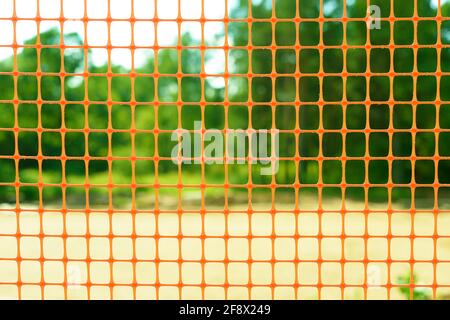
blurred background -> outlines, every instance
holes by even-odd
[[[13,1],[1,0],[0,29],[0,205],[42,205],[46,208],[61,208],[63,201],[68,209],[130,209],[133,199],[137,210],[149,210],[155,207],[155,182],[159,185],[159,209],[201,209],[201,183],[207,183],[204,202],[207,208],[223,209],[224,205],[245,208],[248,202],[260,203],[266,210],[272,206],[292,209],[298,195],[300,210],[316,210],[319,202],[324,209],[339,210],[341,199],[362,210],[368,201],[370,208],[385,210],[389,202],[396,209],[449,209],[450,160],[450,76],[435,74],[450,71],[450,47],[436,47],[450,44],[450,21],[437,22],[438,0],[372,0],[370,4],[379,6],[382,18],[396,17],[395,22],[383,18],[378,29],[367,30],[367,4],[365,0],[347,0],[345,9],[342,0],[320,0],[234,1],[205,1],[205,17],[218,20],[206,21],[204,31],[199,21],[201,10],[201,1],[182,1],[180,31],[176,21],[160,21],[155,29],[152,1],[135,0],[136,21],[132,30],[128,2],[111,0],[112,17],[123,21],[113,21],[108,33],[106,1],[88,1],[88,16],[100,20],[83,23],[83,1],[63,1],[67,8],[68,21],[44,20],[36,27],[36,10],[25,1],[16,0],[18,15],[29,19],[12,24]],[[275,203],[271,203],[273,177],[261,175],[260,164],[205,165],[184,163],[180,170],[170,159],[175,143],[170,134],[178,128],[193,130],[195,121],[203,121],[206,129],[280,129],[279,155],[282,159],[276,177]],[[178,1],[158,1],[158,18],[176,19]],[[430,293],[406,287],[400,290],[405,297],[430,299]],[[450,1],[440,0],[442,17],[450,17]],[[60,8],[48,6],[40,13],[59,18]],[[407,285],[413,281],[403,269],[397,283]],[[248,198],[248,182],[257,187]],[[226,181],[232,186],[226,195],[223,186]],[[177,183],[191,185],[179,191]],[[297,182],[301,187],[297,194],[293,185]],[[356,19],[343,23],[342,16]],[[225,11],[231,21],[224,25]],[[321,11],[327,20],[318,22]],[[416,23],[412,19],[415,13],[421,18]],[[347,183],[344,193],[340,183]],[[19,182],[18,194],[14,182]],[[38,183],[43,183],[41,195]]]
[[[320,23],[306,19],[319,17],[319,1],[300,1],[300,17],[305,18],[297,29],[293,19],[296,15],[296,1],[276,1],[275,15],[279,19],[275,24],[262,20],[249,24],[244,20],[229,22],[225,31],[224,23],[214,22],[215,26],[205,26],[204,43],[199,23],[182,23],[180,40],[171,32],[171,26],[161,27],[158,40],[167,46],[154,51],[154,25],[135,33],[135,43],[150,41],[150,47],[134,50],[134,60],[130,49],[92,48],[84,52],[84,41],[97,43],[99,36],[84,34],[83,24],[66,28],[74,32],[61,34],[58,21],[41,28],[46,30],[25,40],[15,56],[7,54],[8,47],[3,45],[0,66],[0,156],[0,182],[11,183],[16,180],[13,154],[19,154],[19,182],[34,184],[38,183],[38,150],[45,157],[41,169],[44,183],[58,184],[62,183],[62,149],[70,159],[65,162],[64,175],[68,184],[83,184],[87,175],[92,184],[108,184],[108,149],[115,158],[111,168],[114,184],[131,184],[132,139],[136,157],[153,157],[157,148],[159,157],[169,157],[175,142],[170,140],[170,131],[178,128],[193,129],[194,121],[202,120],[207,128],[248,129],[281,129],[279,155],[293,160],[282,160],[276,178],[277,184],[292,185],[297,174],[301,184],[316,186],[319,178],[319,145],[323,149],[322,181],[326,185],[336,185],[325,189],[324,194],[339,194],[345,165],[345,182],[355,186],[348,189],[349,196],[364,199],[362,184],[366,182],[377,185],[370,190],[370,201],[387,201],[388,194],[383,185],[389,181],[395,184],[391,198],[411,203],[410,181],[422,185],[414,195],[422,200],[419,205],[433,206],[433,182],[450,183],[450,160],[442,160],[435,166],[433,156],[450,156],[449,132],[434,133],[433,128],[450,128],[450,106],[444,104],[449,98],[450,76],[435,77],[434,71],[450,71],[450,48],[437,49],[432,45],[450,43],[450,23],[443,21],[439,30],[435,19],[419,21],[415,30],[412,20],[382,21],[381,28],[368,31],[364,21],[350,21],[344,26],[338,19]],[[246,0],[229,2],[229,18],[246,19],[250,10],[254,19],[272,18],[272,1],[254,1],[250,9]],[[155,163],[149,159],[136,161],[136,183],[150,185],[154,182]],[[177,166],[170,161],[158,161],[160,183],[177,183]],[[249,182],[248,164],[229,166],[230,184],[244,185]],[[365,18],[367,10],[366,1],[347,1],[346,15],[352,18]],[[324,17],[339,18],[343,16],[343,1],[325,0],[323,10]],[[183,183],[201,183],[201,165],[183,165]],[[205,166],[206,183],[224,183],[224,165]],[[414,12],[414,1],[392,1],[395,17],[411,17]],[[418,16],[433,17],[437,14],[436,0],[418,1]],[[20,202],[38,202],[38,188],[34,185],[20,187]],[[44,187],[43,199],[46,204],[61,202],[61,187]],[[259,165],[254,164],[251,179],[253,184],[270,184],[272,176],[260,176]],[[15,202],[15,187],[1,186],[0,202]],[[84,199],[84,188],[68,188],[68,202],[78,203]],[[106,200],[107,188],[91,188],[93,204]],[[118,203],[125,205],[130,196],[129,188],[117,188]],[[381,8],[381,17],[389,17],[391,1],[372,1]],[[450,4],[442,0],[441,15],[450,16]],[[112,42],[120,42],[126,35],[111,31]],[[297,148],[301,160],[297,172],[293,159]],[[447,188],[441,187],[439,196],[443,206]],[[297,124],[302,131],[297,142],[293,131]],[[20,74],[15,82],[12,73],[15,65]],[[388,72],[400,73],[392,79],[392,93]],[[220,190],[209,190],[211,197],[222,195]],[[203,111],[199,103],[203,95],[207,103]],[[443,103],[438,109],[433,101],[440,97]],[[221,49],[226,40],[231,47],[227,52]],[[297,86],[294,75],[299,71],[302,75]],[[152,192],[151,188],[139,188],[138,193]],[[199,47],[202,43],[207,46],[204,57]],[[39,84],[36,75],[38,70],[44,73]],[[224,15],[224,9],[213,11],[213,15]],[[202,88],[201,72],[208,74]],[[62,52],[59,46],[62,40],[68,47]],[[319,127],[325,130],[321,140],[317,131]],[[167,131],[154,136],[154,128]],[[395,156],[390,168],[387,155]],[[245,103],[250,99],[255,103],[251,109]],[[228,112],[224,110],[223,101],[229,101]],[[138,131],[133,137],[130,133],[131,125]],[[414,82],[412,71],[421,72]],[[19,128],[16,145],[14,126]],[[410,46],[414,43],[421,45],[416,51]],[[15,107],[11,101],[16,97],[20,101]],[[154,71],[160,75],[155,86]],[[316,48],[320,44],[327,46],[323,51]],[[388,49],[388,44],[396,44],[395,50]],[[395,130],[390,139],[387,128]],[[349,158],[344,164],[340,159],[343,155]],[[344,43],[352,47],[344,51],[342,47]],[[270,75],[274,72],[278,75],[273,82]],[[127,75],[132,71],[137,76],[133,79]],[[91,161],[84,161],[84,155],[90,155]],[[318,72],[325,73],[321,83]],[[153,105],[156,95],[160,106]],[[24,28],[26,36],[33,28]],[[224,72],[229,72],[229,78],[222,78]],[[298,55],[293,47],[300,44]],[[344,82],[341,72],[348,72]],[[176,44],[185,46],[178,52]],[[370,156],[370,161],[364,161],[363,156]],[[411,163],[411,155],[419,158]],[[37,42],[44,46],[37,51]],[[350,104],[342,106],[343,98]],[[367,51],[366,44],[375,46]],[[247,78],[249,71],[256,76]],[[413,99],[420,103],[413,107]],[[302,103],[295,107],[296,99]],[[44,129],[39,135],[37,127]],[[66,127],[65,135],[59,131]],[[411,128],[419,130],[413,135]],[[108,71],[113,77],[108,81]]]

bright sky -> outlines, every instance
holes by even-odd
[[[137,19],[152,19],[155,14],[155,1],[159,19],[175,19],[180,11],[182,18],[189,19],[198,19],[201,15],[201,0],[134,0],[134,14]],[[84,0],[62,0],[64,17],[71,19],[64,23],[64,33],[77,32],[84,40],[85,32],[83,24],[80,20],[84,14]],[[16,3],[16,13],[19,18],[36,18],[38,6],[38,0],[0,0],[0,18],[12,18],[14,2]],[[108,38],[107,22],[95,21],[88,22],[87,39],[89,45],[100,46],[106,46]],[[116,21],[111,23],[111,41],[113,46],[127,46],[131,44],[131,23]],[[155,40],[155,30],[153,22],[136,22],[134,29],[134,41],[136,45],[149,46],[153,45]],[[159,22],[157,36],[159,46],[171,45],[177,42],[178,28],[176,22]],[[225,0],[204,0],[204,12],[206,19],[223,19],[225,14]],[[112,19],[126,19],[131,17],[131,0],[109,0]],[[39,0],[39,13],[42,18],[59,18],[61,13],[61,0]],[[103,19],[107,17],[108,7],[108,0],[86,0],[88,18]],[[37,31],[37,25],[35,21],[17,21],[16,33],[17,41],[20,45],[26,40],[36,35]],[[0,20],[0,45],[9,45],[13,43],[14,32],[12,22],[7,20]],[[223,35],[224,25],[220,22],[207,22],[205,26],[205,41],[214,42],[217,35]],[[114,50],[112,57],[113,63],[131,67],[131,55],[129,50]],[[198,42],[201,38],[200,24],[196,22],[183,22],[181,26],[181,33],[189,31]],[[106,50],[95,50],[92,61],[97,64],[103,64],[106,60]],[[40,24],[41,32],[53,28],[60,28],[59,22],[43,20]],[[0,48],[0,60],[12,55],[12,48]],[[145,55],[137,53],[135,57],[136,67],[145,60]],[[228,0],[229,8],[233,8],[236,1]],[[180,1],[180,8],[177,7]]]
[[[70,19],[64,23],[64,33],[77,32],[84,40],[85,34],[84,25],[80,20],[84,14],[84,6],[85,0],[35,0],[0,0],[0,18],[10,18],[13,14],[14,2],[15,4],[17,17],[32,19],[36,17],[39,5],[39,13],[42,18],[59,18],[62,10],[65,17]],[[150,19],[154,17],[156,7],[159,18],[176,19],[179,10],[183,19],[196,19],[200,18],[202,7],[202,0],[134,0],[134,17],[142,19]],[[131,0],[86,0],[86,10],[89,18],[98,19],[107,18],[108,2],[110,3],[111,15],[113,19],[126,19],[131,17]],[[111,24],[111,41],[113,46],[128,46],[132,43],[131,24],[125,21],[116,21]],[[86,31],[88,45],[106,46],[108,38],[108,31],[106,22],[98,21],[90,21]],[[134,43],[139,46],[150,46],[154,44],[155,38],[155,30],[153,22],[135,22],[134,31]],[[171,45],[177,42],[178,28],[176,22],[159,22],[158,27],[157,38],[160,46]],[[225,0],[204,0],[204,14],[207,19],[222,19],[226,13]],[[32,20],[22,20],[17,22],[16,29],[16,37],[19,44],[36,35],[37,31],[37,23]],[[220,39],[224,32],[224,24],[220,22],[206,22],[204,36],[207,43],[220,45],[224,41]],[[14,35],[13,22],[6,20],[0,20],[0,45],[13,45]],[[129,50],[123,49],[113,49],[112,54],[112,63],[131,68],[131,54]],[[183,22],[181,26],[181,33],[189,31],[197,43],[202,37],[199,22]],[[106,50],[93,50],[92,62],[98,65],[105,63],[107,58]],[[53,28],[60,28],[60,24],[55,21],[44,21],[39,24],[41,32]],[[145,50],[138,50],[135,54],[135,66],[142,64],[146,58]],[[0,60],[8,57],[13,54],[12,48],[4,47],[0,49]],[[221,68],[222,56],[211,56],[210,68],[215,65]],[[235,7],[238,0],[228,0],[228,11]],[[441,0],[441,5],[449,3],[450,0]],[[431,0],[432,4],[437,7],[438,0]],[[347,5],[352,5],[355,0],[347,0]],[[265,0],[253,0],[254,4]]]

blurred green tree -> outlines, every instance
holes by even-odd
[[[271,129],[274,122],[279,129],[293,129],[298,121],[299,128],[313,131],[299,135],[299,152],[302,157],[299,174],[301,183],[316,183],[318,176],[317,156],[320,144],[324,156],[338,159],[341,155],[385,157],[391,149],[393,156],[408,157],[414,152],[419,156],[434,156],[437,143],[441,154],[450,154],[449,146],[441,139],[436,143],[434,132],[419,132],[413,145],[410,130],[415,124],[418,129],[434,129],[437,122],[449,123],[450,112],[436,113],[435,101],[437,89],[436,77],[419,76],[414,86],[412,71],[435,72],[440,58],[442,71],[450,68],[450,50],[443,50],[439,58],[434,48],[420,48],[415,58],[413,48],[351,48],[343,50],[344,37],[348,45],[381,44],[411,44],[416,33],[419,44],[436,44],[437,26],[436,21],[422,21],[415,32],[411,21],[395,21],[391,38],[391,24],[384,20],[380,30],[370,30],[368,39],[367,25],[362,21],[350,21],[344,26],[340,21],[325,21],[322,25],[313,20],[289,21],[297,16],[295,0],[275,1],[275,16],[284,19],[273,24],[269,21],[257,20],[252,23],[234,22],[229,24],[228,35],[230,44],[236,47],[229,51],[229,73],[241,76],[229,77],[228,96],[230,103],[227,122],[230,128],[247,128],[250,114],[252,128]],[[151,130],[157,125],[159,129],[172,130],[178,128],[180,111],[182,128],[193,129],[193,121],[201,120],[200,101],[203,95],[208,102],[217,104],[205,108],[205,120],[207,128],[224,128],[224,90],[210,79],[202,80],[199,75],[202,62],[200,51],[185,47],[181,51],[166,49],[159,50],[157,60],[150,55],[145,63],[134,70],[136,75],[133,79],[127,76],[129,70],[122,66],[85,64],[84,50],[65,50],[63,60],[60,49],[42,48],[39,61],[36,48],[28,47],[17,52],[17,66],[21,74],[16,81],[10,73],[14,67],[13,57],[0,61],[0,100],[8,101],[0,104],[0,156],[12,156],[15,152],[17,139],[19,155],[35,156],[39,146],[46,156],[60,156],[64,143],[67,156],[83,157],[88,152],[91,156],[105,157],[108,153],[108,128],[118,129],[110,137],[114,155],[129,157],[132,143],[128,130],[132,124],[138,129]],[[369,179],[371,183],[385,183],[389,173],[386,159],[367,163],[349,160],[346,165],[347,183],[363,183],[365,176],[364,166],[369,164]],[[135,151],[137,156],[153,156],[157,143],[159,156],[170,156],[173,145],[169,134],[159,134],[157,142],[151,133],[141,132],[135,135]],[[239,0],[235,9],[230,12],[231,18],[246,18],[248,9],[254,19],[270,19],[272,15],[272,1],[254,1],[250,9],[247,0]],[[411,160],[394,161],[391,174],[395,183],[409,183],[412,176]],[[321,169],[325,183],[339,183],[342,179],[342,163],[328,159]],[[416,161],[414,171],[416,182],[434,183],[434,166],[425,161]],[[299,18],[318,18],[320,13],[318,0],[299,1]],[[338,18],[343,16],[342,0],[327,0],[322,13],[327,17]],[[348,3],[347,16],[364,18],[367,9],[365,0],[355,0]],[[276,178],[278,183],[291,183],[294,179],[295,171],[289,162],[283,162]],[[280,137],[280,156],[293,156],[295,140],[292,135],[285,134]],[[0,166],[0,181],[14,181],[15,161],[3,160]],[[412,16],[414,1],[393,1],[395,15]],[[58,45],[62,37],[56,29],[40,33],[40,43]],[[420,16],[435,16],[436,10],[431,1],[418,1]],[[96,162],[89,167],[89,174],[103,175],[109,168],[104,163]],[[349,132],[344,136],[340,131],[344,126],[351,130],[363,130],[367,127],[382,131],[370,133],[367,148],[364,132]],[[69,131],[63,136],[56,131],[43,133],[39,142],[35,129],[39,126],[45,129],[59,129],[64,125]],[[37,174],[35,163],[28,161],[19,168],[36,179]],[[78,34],[66,34],[65,42],[77,46],[84,44]],[[177,168],[165,160],[159,164],[160,173],[171,173]],[[250,109],[232,104],[247,101],[249,97],[262,105]],[[377,0],[372,3],[380,6],[383,16],[389,16],[389,1]],[[442,24],[441,34],[443,42],[450,42],[450,24]],[[450,168],[450,161],[443,161],[439,168],[439,178],[445,179],[445,174]],[[69,171],[81,179],[86,175],[85,168],[81,165]],[[52,175],[61,168],[56,160],[43,173]],[[387,74],[393,70],[403,74],[392,79],[394,92],[390,92],[390,80]],[[253,175],[253,183],[271,183],[267,177]],[[382,130],[390,127],[407,131],[393,133],[392,138]],[[0,201],[14,200],[14,194],[0,194]],[[194,43],[191,34],[185,33],[182,44]],[[442,6],[442,15],[450,15],[450,3]],[[441,93],[446,94],[448,83],[442,76]],[[44,74],[39,84],[35,73],[38,69],[38,60],[40,69]],[[320,125],[325,131],[322,141],[315,132]],[[84,72],[86,67],[91,75],[87,78],[71,75]],[[413,98],[425,104],[414,108],[410,102]],[[135,108],[129,105],[132,95],[139,104]],[[156,98],[165,104],[155,107],[151,104]],[[390,107],[386,101],[393,98],[399,103]],[[16,107],[10,102],[16,97],[22,102]],[[17,125],[22,129],[16,137],[12,129]],[[163,76],[154,79],[153,73],[156,68]],[[245,176],[247,167],[235,168]],[[87,134],[79,130],[85,128],[96,129]],[[183,102],[181,109],[176,104],[180,95]],[[297,98],[303,103],[300,107],[293,106]],[[345,70],[348,74],[345,86],[342,74]],[[46,101],[41,107],[35,103],[38,99]],[[34,37],[25,43],[31,45],[37,42]],[[59,71],[67,74],[62,83]],[[273,101],[283,103],[274,107],[269,104]],[[297,87],[295,73],[301,73]],[[323,106],[318,105],[319,97],[326,102]],[[341,103],[344,98],[353,104],[345,105]],[[319,52],[319,43],[328,46]],[[369,79],[363,75],[369,71],[373,74]],[[248,71],[258,76],[246,78]],[[61,98],[65,98],[66,105],[58,104]],[[110,71],[114,76],[108,79],[105,74]],[[367,99],[373,102],[369,107],[364,104]],[[109,98],[115,103],[111,107],[107,103]],[[318,76],[321,71],[325,75],[321,81]],[[183,73],[183,78],[177,78],[177,73]],[[252,51],[245,49],[251,43]],[[272,80],[271,73],[279,76]],[[91,105],[82,104],[87,99]],[[298,43],[300,50],[293,50]]]

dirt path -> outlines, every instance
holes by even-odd
[[[18,298],[18,289],[15,284],[19,279],[25,284],[22,288],[22,298],[41,298],[39,282],[43,279],[46,283],[44,294],[46,298],[55,299],[64,298],[63,282],[67,274],[69,298],[87,298],[87,289],[83,284],[89,279],[92,284],[90,298],[110,298],[110,291],[107,285],[111,280],[120,285],[114,288],[112,297],[124,299],[132,297],[133,274],[138,284],[137,298],[156,299],[154,285],[157,275],[161,284],[159,298],[180,298],[177,285],[180,280],[187,285],[182,291],[182,298],[193,299],[202,297],[199,287],[203,276],[207,285],[206,298],[224,298],[223,283],[229,281],[228,299],[249,299],[246,284],[250,282],[255,285],[251,292],[251,298],[271,298],[270,284],[273,279],[277,285],[274,298],[288,299],[295,297],[292,285],[297,280],[301,285],[297,296],[302,299],[314,299],[318,297],[316,286],[320,278],[322,285],[321,298],[340,299],[341,295],[340,284],[345,282],[344,298],[361,300],[364,296],[362,286],[369,283],[368,298],[388,298],[384,284],[399,284],[399,278],[408,274],[410,268],[409,259],[423,260],[413,266],[419,284],[429,285],[433,284],[433,260],[435,245],[431,237],[434,232],[434,215],[421,212],[413,217],[408,213],[394,213],[389,226],[388,214],[382,212],[369,214],[367,222],[368,241],[364,241],[366,224],[363,212],[345,214],[325,212],[321,217],[321,230],[323,237],[319,243],[319,214],[312,212],[297,215],[281,211],[273,217],[268,213],[256,213],[250,217],[245,213],[231,213],[227,221],[222,213],[207,213],[203,223],[200,214],[160,214],[157,219],[152,213],[140,213],[135,216],[124,213],[115,213],[110,217],[105,213],[93,213],[89,217],[84,213],[68,213],[65,222],[61,213],[44,213],[42,219],[43,240],[38,237],[41,225],[39,215],[36,211],[22,212],[18,218],[14,212],[0,210],[0,283],[11,283],[11,285],[0,285],[0,298]],[[450,285],[450,264],[438,263],[436,270],[437,284]],[[436,241],[437,259],[450,260],[450,239],[443,238]],[[441,214],[437,221],[438,235],[450,236],[450,214]],[[254,210],[270,209],[271,204],[255,204]],[[331,201],[326,203],[327,207],[339,210],[340,203]],[[391,298],[403,298],[398,289],[391,290]],[[315,203],[303,203],[302,211],[312,209]],[[421,238],[410,239],[413,218],[415,234]],[[203,224],[206,237],[204,244],[200,240]],[[156,256],[165,261],[157,265],[153,262]],[[158,228],[161,239],[155,242],[155,232]],[[203,266],[199,263],[203,251],[206,261]],[[85,260],[89,255],[92,260],[89,270]],[[62,236],[64,224],[68,235],[66,241]],[[387,238],[389,227],[393,237],[389,244]],[[21,237],[17,239],[17,220],[19,224]],[[134,224],[137,240],[131,239]],[[45,261],[40,265],[41,246]],[[19,252],[23,260],[20,265],[16,260]],[[69,261],[65,266],[62,262],[65,253]],[[225,229],[231,238],[225,244]],[[371,262],[364,266],[365,253]],[[439,295],[449,294],[446,290],[439,289]],[[182,264],[177,263],[179,258],[190,261]],[[319,257],[327,261],[320,264],[316,262]],[[88,242],[85,237],[89,229],[91,236]],[[278,263],[270,264],[273,254]],[[226,257],[230,260],[228,266],[222,262]],[[359,208],[361,204],[355,203],[349,207]],[[138,263],[132,264],[133,252]],[[107,236],[111,230],[114,236],[111,240]],[[250,257],[255,261],[252,265],[247,262]],[[341,259],[352,260],[341,265]],[[297,256],[301,262],[292,263]],[[271,239],[272,229],[277,236]],[[385,263],[390,256],[392,264]],[[183,239],[176,238],[180,231]],[[255,236],[249,240],[248,234]],[[293,236],[298,232],[299,238]]]

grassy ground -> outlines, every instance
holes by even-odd
[[[282,210],[273,217],[268,213],[256,213],[249,217],[244,211],[230,214],[227,221],[218,207],[216,213],[208,213],[203,221],[198,213],[186,213],[180,218],[175,214],[161,214],[157,219],[152,213],[140,213],[134,217],[126,213],[116,213],[109,217],[106,213],[93,213],[88,217],[83,213],[67,213],[65,224],[68,236],[65,242],[61,236],[64,223],[62,213],[44,213],[41,225],[38,213],[31,210],[20,214],[17,221],[16,214],[6,211],[0,213],[0,244],[0,283],[17,282],[19,278],[28,285],[22,287],[22,298],[41,298],[39,283],[42,275],[46,284],[44,296],[51,299],[64,298],[63,282],[65,272],[70,285],[67,292],[69,298],[87,298],[87,288],[82,285],[88,278],[94,285],[91,289],[91,298],[110,298],[110,288],[106,286],[112,278],[119,286],[113,289],[113,298],[123,299],[132,298],[131,283],[135,274],[138,285],[137,298],[156,298],[154,283],[157,276],[163,286],[159,292],[159,298],[180,298],[178,289],[172,286],[180,281],[194,286],[183,288],[181,297],[187,299],[201,298],[200,284],[203,276],[207,286],[205,297],[211,299],[225,298],[222,285],[226,279],[230,284],[228,299],[271,298],[269,285],[272,280],[278,285],[275,291],[275,298],[295,298],[294,290],[289,286],[297,280],[302,286],[298,292],[298,299],[315,299],[319,297],[316,286],[319,280],[324,285],[320,297],[324,299],[341,299],[341,290],[338,285],[345,282],[344,299],[363,299],[365,294],[361,286],[368,282],[367,299],[387,299],[387,290],[382,286],[388,283],[401,284],[410,272],[409,259],[425,260],[414,265],[415,283],[427,286],[433,283],[433,256],[435,245],[431,237],[434,231],[434,215],[426,212],[412,216],[408,213],[395,213],[390,222],[382,204],[371,206],[371,210],[382,210],[369,216],[366,222],[363,213],[349,213],[344,216],[330,211],[340,209],[339,200],[324,200],[327,211],[321,218],[312,211],[297,215],[282,212],[283,208],[290,210],[292,206],[289,202],[276,204]],[[435,271],[438,284],[450,284],[450,264],[440,263]],[[450,236],[450,214],[443,213],[437,217],[438,235]],[[439,239],[436,243],[436,253],[439,259],[450,259],[450,239]],[[0,285],[0,298],[18,298],[18,290],[16,285]],[[199,260],[203,251],[207,262],[203,269],[200,263],[185,263],[180,267],[176,259]],[[313,210],[317,204],[313,199],[303,199],[301,210]],[[254,210],[269,210],[272,204],[262,202],[254,204]],[[393,288],[390,293],[392,299],[405,299],[398,288]],[[244,285],[250,281],[258,286],[249,293]],[[413,228],[416,235],[424,236],[412,241],[407,237]],[[157,255],[166,262],[156,265],[150,261]],[[65,268],[61,261],[65,248],[69,261]],[[360,203],[350,202],[347,206],[350,210],[362,207]],[[203,226],[207,239],[203,245],[199,238]],[[438,299],[447,296],[449,291],[438,289]],[[227,271],[223,262],[226,250],[230,261]],[[394,237],[389,244],[386,238],[389,226]],[[162,237],[158,244],[153,238],[157,229]],[[226,229],[231,237],[226,246],[223,237]],[[45,261],[42,269],[38,259],[42,250]],[[88,255],[93,259],[88,271],[85,260]],[[19,269],[16,259],[20,251],[23,260]],[[139,262],[134,265],[130,262],[134,251]],[[88,229],[92,236],[88,244],[84,236]],[[250,267],[247,261],[250,257],[259,261]],[[371,237],[366,243],[362,237],[366,230]],[[295,265],[292,261],[296,256],[305,261]],[[272,254],[281,262],[270,265]],[[320,225],[323,237],[319,244],[317,237]],[[16,239],[18,220],[22,236]],[[371,263],[364,267],[365,251]],[[45,236],[41,242],[38,236],[41,227]],[[297,228],[300,238],[297,243],[293,237]],[[329,261],[319,265],[316,261],[319,257]],[[107,236],[110,231],[114,234],[111,245]],[[186,237],[181,240],[175,238],[180,231]],[[343,258],[356,261],[340,265]],[[131,236],[134,229],[138,238],[133,242]],[[256,236],[252,241],[246,237],[249,233]],[[385,261],[389,256],[394,262],[388,265]],[[276,235],[275,241],[269,237],[273,230]],[[121,261],[110,265],[110,258]],[[340,238],[344,231],[348,238]]]

